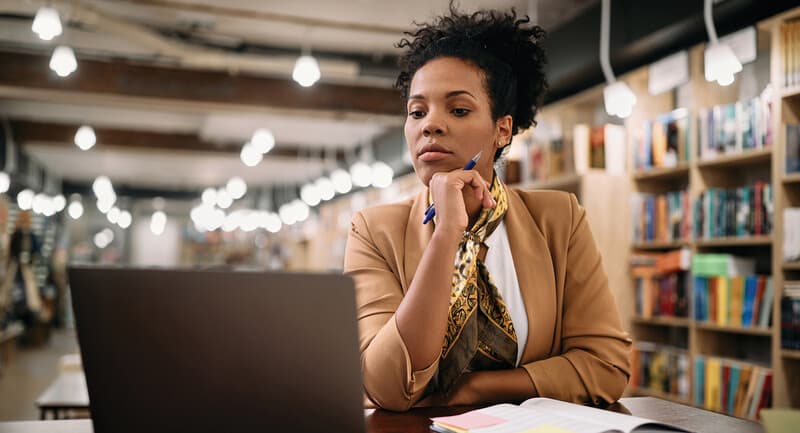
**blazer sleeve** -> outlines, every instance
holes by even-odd
[[[561,354],[524,365],[530,376],[540,396],[579,403],[605,404],[614,402],[621,396],[627,384],[630,373],[629,356],[631,341],[626,332],[622,330],[621,320],[602,265],[601,255],[596,245],[587,222],[585,210],[579,205],[575,196],[571,194],[571,232],[567,246],[561,329]]]
[[[368,398],[378,406],[390,410],[405,411],[422,398],[422,394],[438,367],[438,359],[422,370],[412,372],[410,356],[397,328],[395,313],[403,297],[403,293],[398,277],[393,271],[372,238],[367,222],[362,212],[358,212],[353,217],[346,247],[344,266],[344,273],[353,278],[355,284],[362,372],[365,391]]]

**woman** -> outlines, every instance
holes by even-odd
[[[532,125],[547,84],[544,75],[543,30],[510,13],[482,11],[468,16],[451,9],[450,14],[418,29],[399,44],[409,49],[400,60],[401,70],[397,85],[407,99],[406,140],[416,173],[427,189],[414,198],[400,203],[369,208],[355,214],[348,239],[344,268],[356,283],[362,369],[366,397],[379,407],[402,412],[416,405],[473,405],[518,401],[537,396],[594,404],[612,403],[622,394],[629,376],[628,352],[631,343],[623,328],[584,212],[572,194],[552,191],[526,191],[506,188],[493,170],[493,164],[517,132]],[[430,203],[436,203],[433,223],[422,224]],[[482,157],[471,171],[462,167],[480,151]]]

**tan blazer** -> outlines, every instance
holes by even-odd
[[[621,396],[629,377],[629,353],[631,341],[624,331],[599,253],[587,223],[585,210],[579,205],[574,195],[557,191],[525,191],[509,188],[509,207],[505,220],[512,256],[528,318],[528,336],[521,362],[541,396],[574,402],[598,404],[615,401]],[[427,189],[415,197],[399,203],[372,207],[354,214],[346,248],[344,271],[355,280],[362,370],[366,396],[380,407],[405,411],[420,400],[427,384],[437,371],[438,360],[421,371],[412,371],[409,355],[396,325],[394,314],[410,285],[424,250],[433,234],[433,224],[421,225],[426,205]]]

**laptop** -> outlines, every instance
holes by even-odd
[[[95,433],[267,431],[271,432],[364,432],[365,427],[353,281],[343,275],[86,267],[70,267],[69,272],[77,332],[85,370]]]

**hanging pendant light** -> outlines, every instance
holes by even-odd
[[[292,74],[292,79],[304,87],[309,87],[316,83],[320,78],[321,74],[317,60],[312,55],[303,55],[299,56],[295,63]]]
[[[39,8],[32,23],[32,31],[37,34],[40,39],[47,41],[51,40],[62,33],[62,26],[58,12],[56,9],[44,6]]]
[[[601,9],[600,61],[602,69],[608,84],[603,91],[605,109],[608,114],[622,118],[629,117],[637,100],[636,96],[627,84],[621,81],[617,81],[613,73],[610,63],[610,0],[602,0]]]
[[[73,50],[67,46],[58,46],[53,53],[49,65],[50,69],[54,71],[59,76],[63,78],[69,75],[77,69],[77,62]]]
[[[713,0],[704,0],[704,19],[707,32],[709,39],[709,44],[706,49],[704,59],[704,63],[705,67],[704,74],[707,81],[715,81],[722,86],[727,86],[733,83],[735,79],[734,75],[742,70],[742,65],[731,47],[724,43],[719,42],[713,20],[712,8],[713,4]]]

